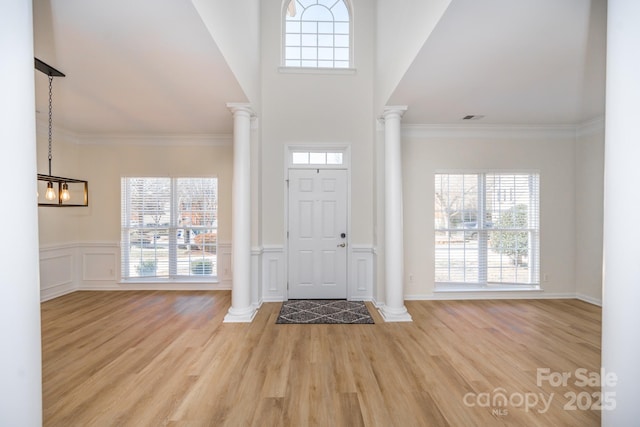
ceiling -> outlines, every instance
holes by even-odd
[[[54,125],[78,134],[160,135],[227,134],[232,133],[232,117],[226,102],[246,102],[246,97],[195,9],[190,1],[124,0],[95,1],[77,0],[34,0],[34,48],[36,57],[66,74],[65,78],[55,78],[53,84]],[[38,120],[47,120],[47,76],[38,72],[36,76],[36,106]]]
[[[402,123],[439,124],[461,123],[465,115],[484,115],[482,119],[472,123],[503,124],[573,124],[586,122],[604,116],[606,21],[606,0],[453,0],[390,98],[387,105],[405,105],[409,107]]]
[[[114,0],[100,2],[81,0],[34,0],[35,56],[67,75],[54,80],[54,125],[80,135],[216,135],[232,133],[232,120],[226,102],[246,102],[247,98],[216,44],[190,1]],[[464,115],[485,115],[478,123],[497,124],[577,124],[604,115],[604,80],[606,0],[452,0],[451,4],[396,88],[387,104],[410,106],[402,122],[413,124],[458,124]],[[47,76],[36,72],[36,106],[38,119],[46,121],[47,105]]]

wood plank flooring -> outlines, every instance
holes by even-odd
[[[406,302],[414,323],[384,323],[374,308],[368,304],[376,325],[275,325],[281,303],[264,303],[252,324],[222,324],[230,303],[230,292],[146,292],[76,292],[42,304],[44,422],[46,426],[393,426],[600,426],[599,410],[571,410],[570,393],[597,393],[597,387],[578,387],[575,383],[576,368],[598,373],[600,366],[601,309],[576,300],[414,301]],[[573,374],[566,386],[553,387],[547,380],[537,384],[537,368]],[[541,395],[551,402],[547,411],[542,402],[526,409],[524,400]],[[497,399],[506,395],[506,405]]]

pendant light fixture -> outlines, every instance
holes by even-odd
[[[46,182],[46,189],[44,193],[44,200],[39,199],[38,206],[56,206],[60,207],[69,206],[88,206],[88,182],[84,180],[54,176],[52,174],[52,117],[53,113],[52,104],[52,89],[54,77],[66,77],[63,73],[36,58],[35,59],[35,68],[48,76],[49,84],[48,111],[48,175],[41,174],[37,174],[38,186],[44,186]],[[72,193],[74,198],[83,200],[72,201]],[[71,191],[69,185],[72,185]],[[58,184],[54,187],[54,183]]]

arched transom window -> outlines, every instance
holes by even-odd
[[[350,48],[350,15],[348,7],[344,0],[290,0],[285,12],[284,57],[284,66],[289,67],[338,68],[349,68],[351,55]]]

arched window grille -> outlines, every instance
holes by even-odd
[[[351,64],[351,14],[347,3],[343,0],[291,0],[285,9],[284,42],[284,67],[337,68],[349,68]]]

